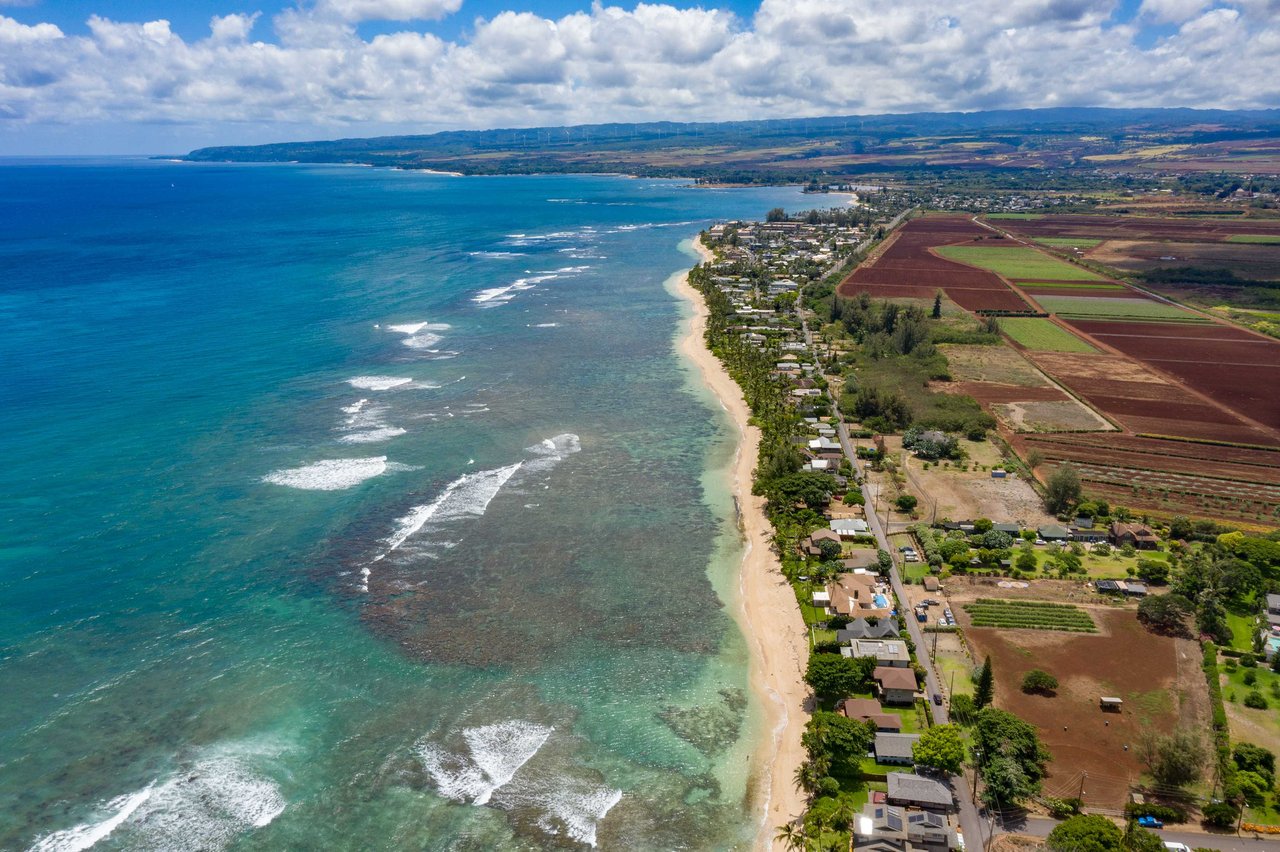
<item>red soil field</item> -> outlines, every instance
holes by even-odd
[[[1060,441],[1048,436],[1029,436],[1026,443],[1040,450],[1047,460],[1065,460],[1087,462],[1142,471],[1158,471],[1205,476],[1211,478],[1280,486],[1280,466],[1268,467],[1240,464],[1208,457],[1199,458],[1149,454],[1122,448],[1108,448],[1103,446]],[[1203,445],[1190,445],[1200,447],[1211,452],[1214,448]],[[1280,463],[1280,458],[1272,461]]]
[[[1149,338],[1164,337],[1182,340],[1190,338],[1221,340],[1239,340],[1274,344],[1280,353],[1280,343],[1240,328],[1219,323],[1204,324],[1170,323],[1135,321],[1113,321],[1103,320],[1095,321],[1075,320],[1071,323],[1090,335],[1135,335]]]
[[[1032,237],[1086,237],[1137,240],[1150,239],[1201,242],[1223,241],[1232,234],[1280,234],[1280,222],[1252,220],[1240,218],[1232,220],[1185,219],[1077,214],[1048,215],[1035,220],[994,220],[993,224],[1003,229]]]
[[[1076,434],[1049,436],[1028,436],[1027,440],[1035,443],[1058,444],[1066,446],[1102,447],[1108,449],[1123,450],[1148,456],[1220,461],[1249,466],[1280,469],[1280,451],[1215,445],[1211,444],[1166,440],[1136,436]]]
[[[870,264],[856,270],[837,288],[840,295],[848,297],[864,291],[877,298],[931,298],[937,289],[943,289],[950,298],[965,310],[1027,311],[1030,307],[996,275],[934,255],[929,248],[970,242],[977,238],[990,236],[990,232],[962,216],[930,216],[912,220],[902,227],[893,243]]]
[[[1048,765],[1045,793],[1070,799],[1079,793],[1082,772],[1089,774],[1084,786],[1085,802],[1097,807],[1119,808],[1124,805],[1130,784],[1143,772],[1136,746],[1141,731],[1149,725],[1166,732],[1176,728],[1180,715],[1194,717],[1194,710],[1178,707],[1179,685],[1176,640],[1150,633],[1139,625],[1132,611],[1090,610],[1101,631],[1095,635],[1052,631],[973,628],[961,606],[956,608],[977,660],[991,655],[996,684],[995,705],[1035,724],[1054,759]],[[1051,672],[1061,683],[1054,697],[1024,694],[1019,687],[1023,675],[1033,667]],[[1101,695],[1117,695],[1125,700],[1123,713],[1101,712],[1098,701]]]

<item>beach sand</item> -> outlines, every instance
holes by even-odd
[[[749,423],[750,412],[740,389],[705,345],[704,334],[708,310],[701,295],[688,282],[686,273],[674,282],[675,293],[691,302],[694,312],[686,333],[679,338],[678,351],[695,365],[699,374],[729,414],[741,437],[733,468],[733,491],[740,509],[741,526],[747,545],[740,574],[738,598],[730,608],[746,637],[751,655],[749,678],[763,709],[768,737],[753,754],[755,810],[761,825],[756,848],[771,849],[777,827],[798,817],[804,810],[804,799],[793,783],[794,772],[806,757],[800,740],[808,717],[806,703],[810,692],[802,677],[809,653],[807,632],[794,595],[771,548],[772,529],[764,512],[764,499],[751,494],[752,475],[758,456],[761,431]],[[698,240],[692,244],[705,261],[712,255]]]

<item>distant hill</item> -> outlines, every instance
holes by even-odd
[[[1007,170],[1047,169],[1221,171],[1280,174],[1280,110],[1239,111],[1175,109],[1058,108],[960,113],[927,113],[691,123],[662,122],[440,132],[434,134],[201,148],[184,157],[192,161],[351,163],[454,171],[470,174],[617,172],[651,176],[680,176],[737,182],[792,181],[910,170],[1000,169]]]

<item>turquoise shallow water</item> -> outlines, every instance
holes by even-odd
[[[703,475],[731,450],[726,424],[671,349],[682,309],[661,283],[691,260],[676,247],[710,220],[802,205],[794,189],[697,191],[673,182],[600,177],[453,178],[359,168],[199,166],[138,161],[0,164],[0,458],[0,848],[82,849],[235,848],[727,848],[744,843],[752,828],[742,800],[749,736],[744,643],[718,597],[737,561],[723,493],[707,493]]]

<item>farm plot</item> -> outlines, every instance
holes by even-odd
[[[1068,436],[1031,436],[1026,439],[1027,446],[1037,448],[1047,460],[1081,461],[1142,470],[1174,472],[1249,483],[1261,483],[1280,486],[1280,453],[1274,450],[1252,449],[1132,436],[1106,436],[1072,435]]]
[[[1259,220],[1177,219],[1136,216],[1121,216],[1082,214],[1058,214],[1040,216],[1033,220],[1009,222],[1000,226],[1035,239],[1042,237],[1058,238],[1065,237],[1158,241],[1162,240],[1196,242],[1226,241],[1235,236],[1280,236],[1280,222]]]
[[[841,283],[838,292],[846,297],[865,292],[877,298],[932,298],[935,290],[941,287],[952,301],[968,311],[995,311],[1030,312],[1030,306],[1000,278],[988,272],[948,260],[929,251],[934,247],[969,241],[991,233],[965,217],[949,216],[929,216],[909,221],[897,233],[892,243],[870,262],[860,267]]]
[[[1014,341],[1027,349],[1037,351],[1093,353],[1099,351],[1082,339],[1046,318],[1002,318],[999,322],[1001,330]]]
[[[1042,237],[1035,239],[1038,243],[1052,247],[1059,248],[1073,248],[1082,250],[1092,248],[1100,244],[1103,240],[1095,238],[1051,237]]]
[[[974,627],[994,627],[1008,629],[1030,629],[1085,633],[1097,633],[1097,628],[1088,612],[1074,605],[1038,601],[980,598],[963,606]]]
[[[996,415],[1017,432],[1066,432],[1089,431],[1114,431],[1115,427],[1075,399],[1062,399],[1053,401],[1019,400],[992,405]]]
[[[1208,323],[1208,319],[1179,307],[1147,298],[1097,298],[1089,296],[1066,295],[1062,296],[1038,295],[1034,298],[1045,310],[1066,318],[1080,318],[1111,317],[1119,319],[1155,319],[1194,323]]]
[[[937,347],[946,357],[952,377],[958,382],[986,382],[1027,387],[1046,387],[1051,386],[1046,377],[1020,354],[1006,346],[978,346],[951,344],[942,344]]]
[[[1190,388],[1231,409],[1273,429],[1280,426],[1280,396],[1273,390],[1280,385],[1280,342],[1218,324],[1209,325],[1212,330],[1203,334],[1190,331],[1186,326],[1161,323],[1125,324],[1109,329],[1106,324],[1071,321],[1073,326],[1130,357],[1173,375]],[[1270,444],[1276,440],[1272,439],[1252,442]]]
[[[1060,260],[1024,246],[949,245],[936,248],[937,253],[945,258],[989,270],[1012,280],[1102,281],[1102,277],[1089,270]]]
[[[1035,724],[1053,757],[1045,785],[1046,795],[1076,796],[1083,773],[1087,773],[1084,797],[1091,806],[1118,808],[1126,801],[1129,785],[1144,771],[1135,746],[1143,729],[1170,732],[1180,724],[1207,727],[1208,695],[1199,666],[1200,655],[1192,642],[1151,634],[1138,623],[1133,610],[1094,610],[1099,633],[1072,633],[971,626],[964,623],[966,639],[972,644],[975,660],[990,656],[995,676],[995,705]],[[1056,677],[1060,685],[1052,697],[1023,693],[1019,687],[1025,673],[1038,667]],[[1125,702],[1122,713],[1103,713],[1098,706],[1100,696],[1118,696]]]
[[[1106,241],[1085,255],[1091,260],[1131,273],[1145,273],[1157,270],[1175,271],[1178,276],[1189,268],[1199,270],[1200,278],[1207,272],[1227,271],[1242,279],[1263,280],[1280,280],[1280,254],[1275,243],[1268,242],[1266,236],[1250,236],[1249,241],[1194,242],[1137,242],[1125,240]],[[1170,277],[1167,273],[1161,279]]]
[[[1280,234],[1233,234],[1226,239],[1231,243],[1256,244],[1262,244],[1266,245],[1275,244],[1280,244]]]

